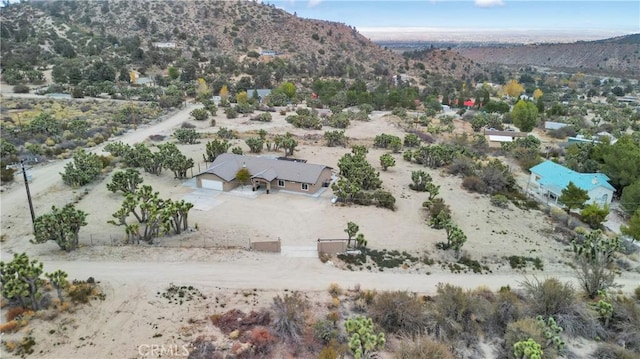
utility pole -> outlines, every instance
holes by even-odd
[[[23,158],[20,162],[20,166],[24,181],[28,200],[32,222],[33,230],[34,234],[35,232],[35,215],[30,192],[29,186],[28,179],[24,163],[24,159]]]

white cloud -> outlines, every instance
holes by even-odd
[[[475,5],[479,7],[489,7],[505,5],[503,0],[474,0]]]
[[[308,3],[308,7],[314,7],[321,3],[324,0],[309,0]]]

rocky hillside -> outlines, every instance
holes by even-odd
[[[567,44],[542,44],[506,47],[487,47],[461,48],[455,49],[463,56],[483,64],[496,63],[512,65],[534,65],[561,69],[586,70],[591,72],[636,78],[640,78],[640,34],[619,37],[596,41],[571,43]]]
[[[198,60],[202,63],[217,57],[227,57],[239,61],[251,61],[281,59],[294,67],[289,73],[305,76],[355,77],[365,73],[377,76],[386,76],[405,72],[418,77],[424,69],[431,73],[471,80],[470,74],[463,69],[470,68],[467,63],[451,66],[451,60],[440,59],[436,54],[419,66],[397,54],[376,45],[349,26],[339,23],[299,18],[273,6],[250,1],[167,1],[109,0],[105,1],[35,1],[9,5],[1,11],[2,47],[2,66],[6,68],[17,65],[44,66],[65,58],[85,58],[98,55],[100,60],[146,67],[157,66],[162,69],[179,58]],[[166,43],[172,48],[159,48],[157,43]]]

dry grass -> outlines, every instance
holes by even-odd
[[[416,337],[410,337],[401,339],[397,349],[395,351],[393,358],[396,359],[455,359],[454,355],[446,344],[441,342],[437,342],[428,336],[424,335],[420,335]]]
[[[0,333],[6,333],[13,332],[19,328],[20,327],[20,323],[16,320],[12,320],[5,323],[0,324]]]

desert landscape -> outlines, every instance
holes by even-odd
[[[580,31],[565,16],[562,31],[543,26],[575,8],[559,1],[538,8],[530,2],[473,1],[461,11],[456,2],[343,2],[335,13],[334,2],[187,1],[3,1],[0,8],[0,350],[1,358],[380,359],[636,359],[640,350],[640,93],[637,69],[640,47],[628,4],[584,2],[581,14],[603,28]],[[518,31],[500,26],[502,16],[518,24]]]
[[[109,175],[86,191],[70,191],[58,176],[65,160],[34,166],[30,187],[37,214],[54,205],[72,201],[82,194],[76,206],[90,214],[87,226],[81,231],[80,248],[72,252],[61,251],[54,243],[30,244],[29,213],[22,184],[18,182],[2,191],[3,259],[21,251],[37,258],[48,268],[61,268],[73,278],[95,277],[105,298],[73,313],[61,313],[56,320],[36,325],[32,335],[39,338],[34,350],[42,357],[148,357],[152,345],[183,348],[199,335],[213,336],[223,343],[229,340],[212,325],[201,323],[206,316],[222,312],[225,307],[247,310],[268,306],[274,296],[291,291],[301,291],[320,307],[331,283],[346,289],[399,290],[432,296],[441,282],[471,289],[481,286],[493,290],[506,286],[516,287],[528,278],[554,277],[566,281],[575,281],[575,274],[567,264],[571,259],[570,246],[558,239],[552,220],[541,211],[520,209],[512,205],[504,210],[491,205],[488,197],[468,192],[461,187],[461,179],[438,170],[427,169],[441,189],[441,195],[452,207],[452,217],[470,237],[463,250],[465,255],[481,261],[491,271],[482,274],[454,273],[443,265],[418,263],[406,267],[383,270],[349,270],[336,257],[324,264],[319,260],[316,245],[317,238],[345,238],[343,228],[349,220],[358,223],[368,241],[368,248],[398,250],[444,262],[456,262],[453,254],[436,249],[436,243],[445,240],[445,232],[428,227],[422,203],[427,196],[409,189],[411,171],[425,167],[404,161],[398,156],[396,166],[380,172],[384,185],[398,199],[396,210],[332,203],[332,191],[328,189],[314,196],[282,192],[254,192],[248,187],[225,192],[195,188],[195,180],[180,181],[167,174],[158,176],[145,174],[144,180],[163,195],[176,200],[185,199],[197,202],[190,216],[191,232],[159,239],[155,246],[124,246],[122,229],[107,223],[120,204],[120,196],[106,190]],[[294,157],[337,168],[337,160],[350,149],[323,146],[319,131],[294,129],[281,115],[275,115],[273,121],[262,126],[245,118],[228,119],[218,114],[215,128],[188,119],[188,113],[196,106],[191,104],[164,120],[141,127],[111,140],[132,143],[148,140],[151,135],[168,135],[184,121],[195,122],[202,133],[214,132],[219,126],[251,134],[265,127],[273,134],[290,132],[302,139]],[[352,143],[368,143],[378,133],[402,135],[399,119],[388,112],[373,112],[370,122],[358,122],[345,131]],[[177,307],[157,295],[172,284],[197,288],[203,295],[225,306],[201,298]],[[508,256],[540,257],[545,270],[516,270],[509,267]],[[261,253],[248,250],[250,243],[280,239],[283,253]],[[623,291],[631,292],[640,280],[638,273],[625,272],[616,281]],[[181,146],[181,150],[196,160],[204,151],[202,138],[199,144]],[[372,164],[385,150],[371,149],[367,156]],[[464,132],[464,122],[456,121],[457,131]],[[180,348],[173,353],[175,358],[184,355]]]

